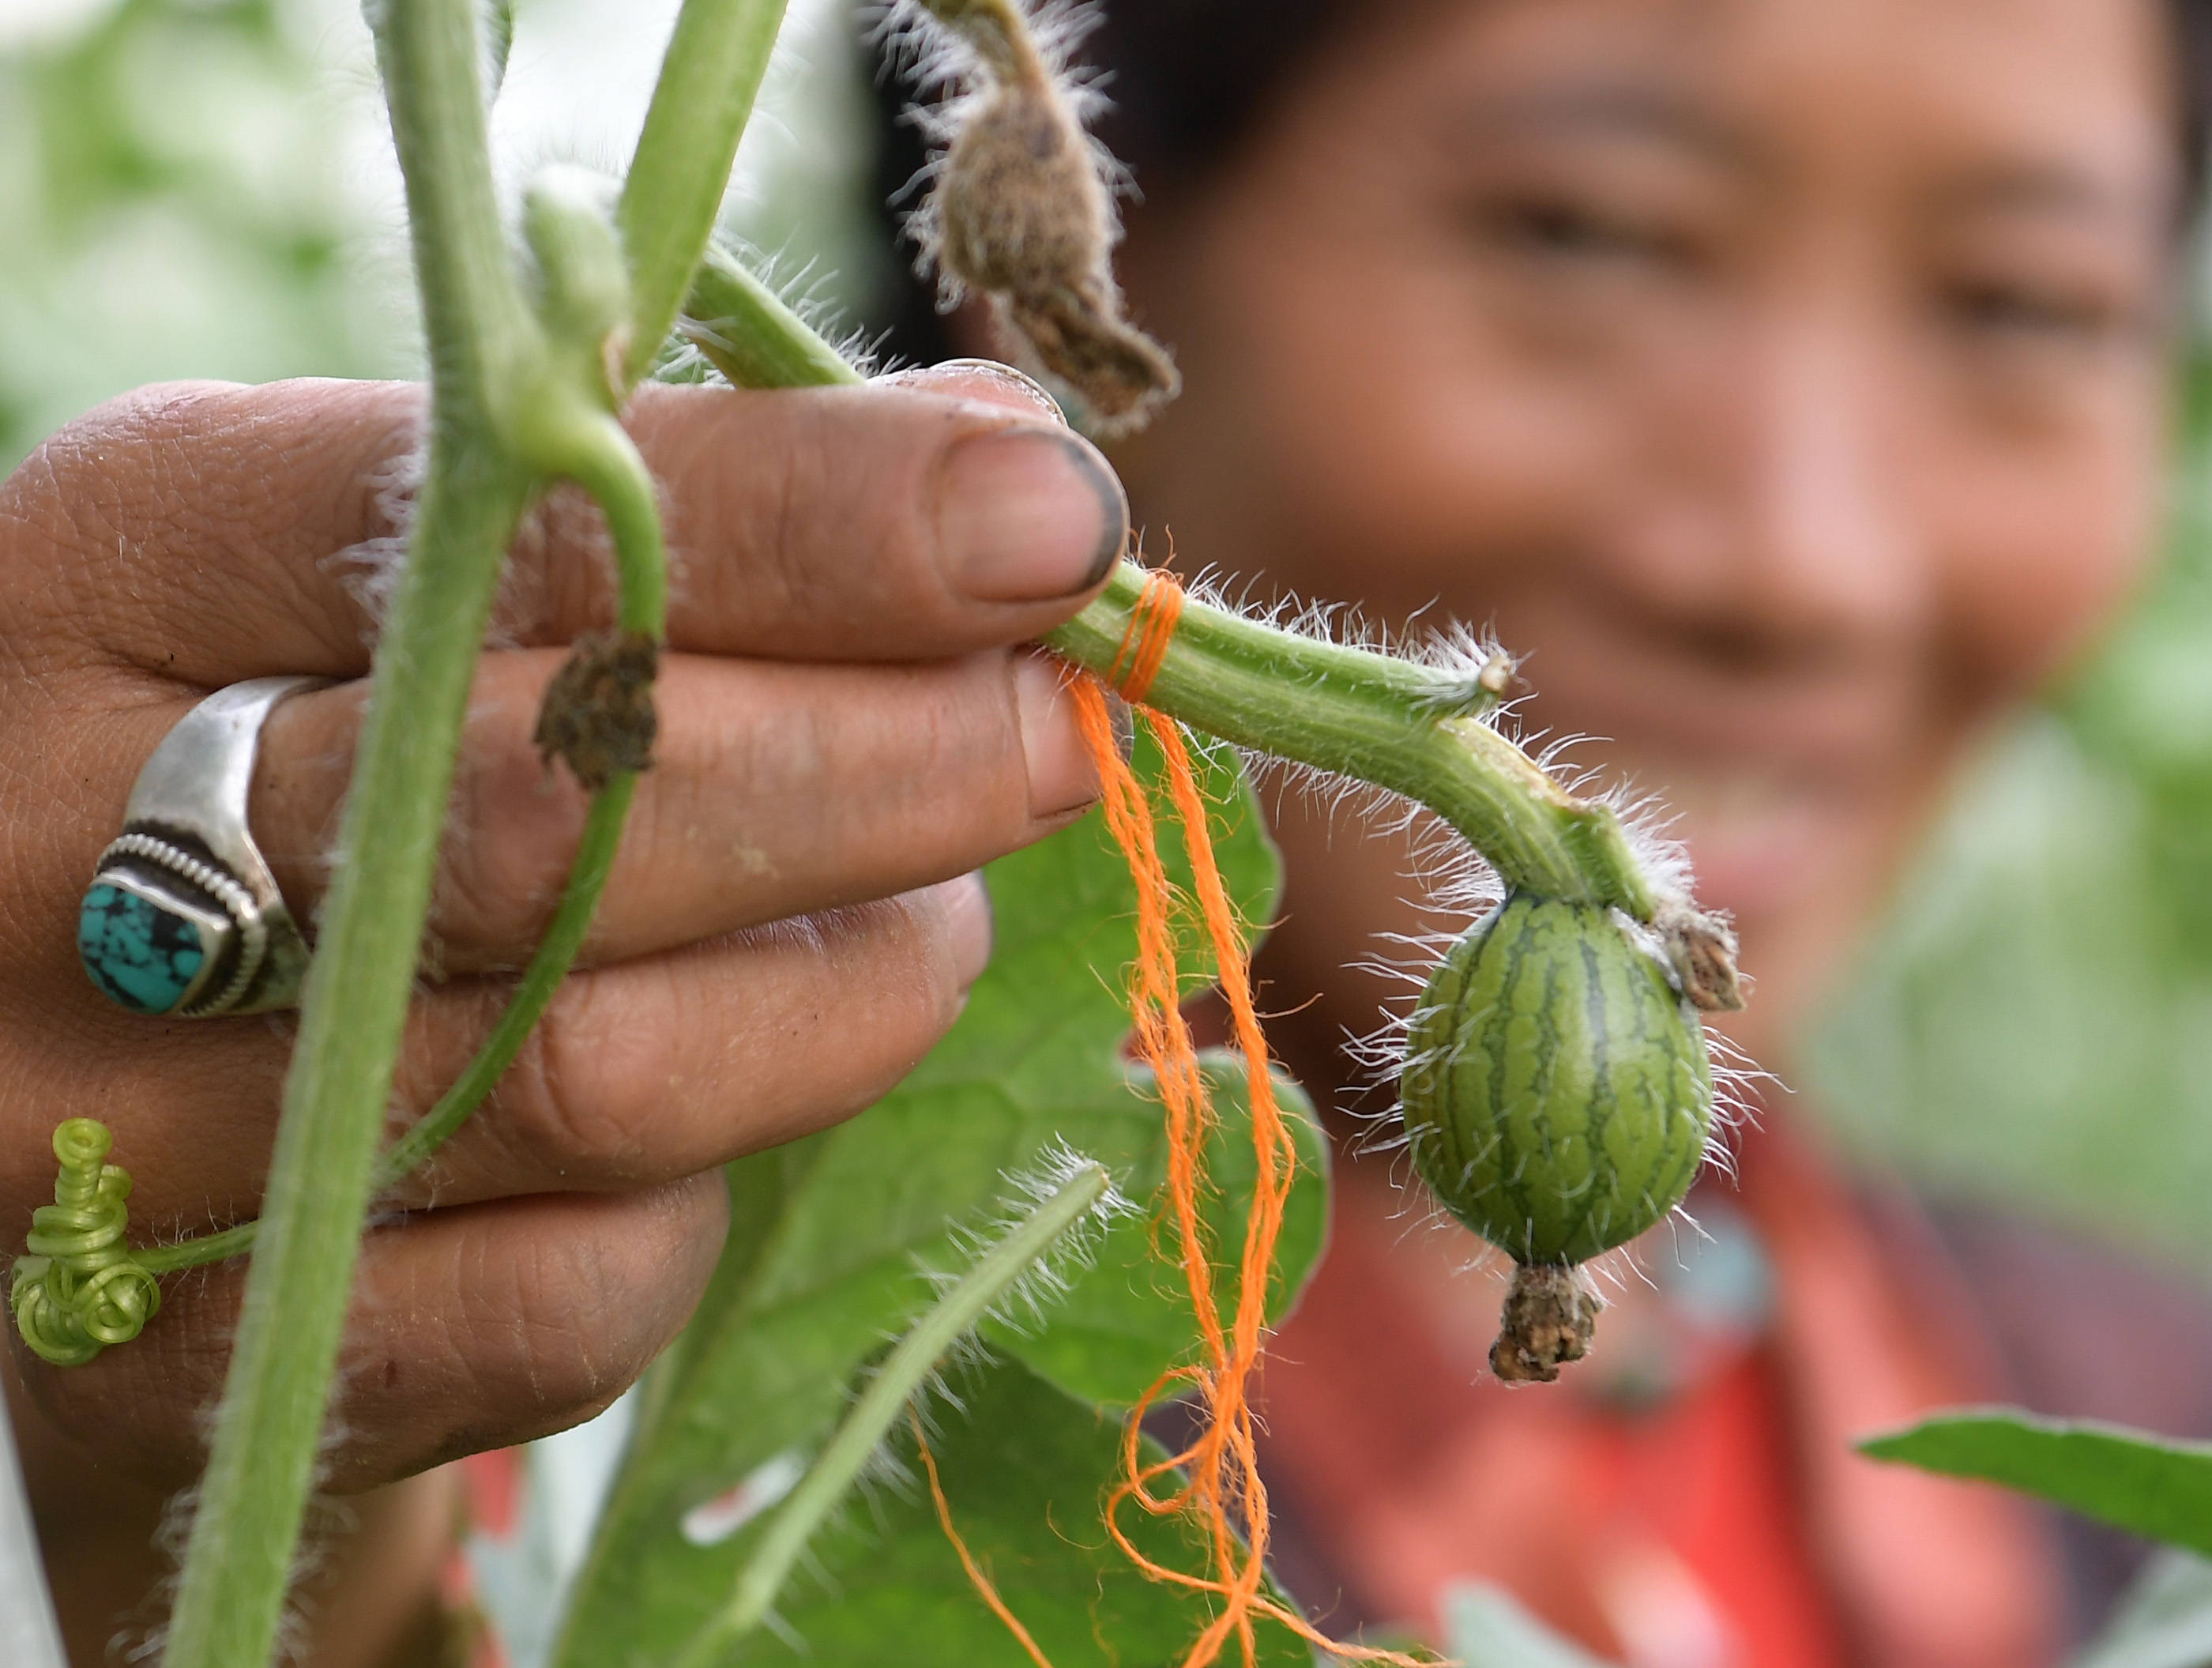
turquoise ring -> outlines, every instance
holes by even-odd
[[[122,834],[106,848],[80,908],[79,956],[94,983],[117,1005],[138,1014],[186,1018],[254,1013],[296,1005],[310,951],[247,827],[246,811],[261,728],[274,707],[291,694],[331,681],[320,678],[277,677],[243,681],[207,697],[173,727],[143,767],[129,798]]]

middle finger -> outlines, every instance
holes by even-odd
[[[797,914],[890,896],[964,873],[1050,832],[1095,798],[1097,781],[1074,726],[1059,662],[1026,653],[995,649],[943,664],[898,667],[828,666],[672,655],[665,660],[655,697],[661,721],[654,768],[645,774],[584,953],[589,962],[615,961]],[[566,770],[548,770],[530,740],[540,697],[561,656],[552,650],[489,654],[477,681],[431,924],[446,973],[514,966],[531,954],[559,897],[583,827],[586,798]],[[266,729],[251,817],[256,837],[295,910],[308,919],[324,889],[364,691],[353,685],[296,696],[278,709]]]

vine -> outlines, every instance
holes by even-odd
[[[524,220],[542,283],[535,307],[503,243],[489,156],[475,8],[466,0],[383,0],[370,11],[406,189],[433,376],[428,466],[399,590],[380,647],[321,941],[310,975],[239,1331],[163,1659],[168,1668],[225,1668],[266,1659],[276,1633],[306,1503],[400,1038],[469,687],[503,556],[530,502],[554,478],[575,479],[605,512],[617,551],[624,630],[658,641],[665,618],[665,561],[649,479],[614,415],[650,354],[689,286],[781,16],[781,0],[688,0],[621,211],[622,241],[591,204],[555,181],[533,193]],[[625,770],[602,789],[559,918],[468,1087],[478,1098],[550,995],[587,923],[629,800]],[[416,1145],[427,1148],[465,1117],[471,1103],[453,1102]]]

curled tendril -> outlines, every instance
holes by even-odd
[[[58,1366],[75,1366],[91,1361],[104,1348],[135,1338],[160,1307],[160,1289],[152,1274],[139,1265],[125,1243],[131,1179],[123,1169],[104,1162],[113,1140],[108,1129],[93,1119],[72,1118],[58,1125],[52,1142],[59,1166],[53,1204],[36,1208],[25,1255],[14,1263],[11,1296],[16,1327],[27,1345],[41,1358]]]

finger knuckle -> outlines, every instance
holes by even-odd
[[[873,1061],[866,1092],[872,1097],[888,1089],[913,1068],[958,1017],[964,1001],[944,907],[928,890],[828,912],[823,922],[824,955],[833,980],[840,988],[866,992],[866,1026],[883,1041],[882,1056]]]
[[[565,1232],[517,1233],[501,1250],[497,1273],[463,1288],[455,1348],[467,1361],[479,1393],[495,1405],[520,1401],[539,1414],[564,1415],[605,1404],[626,1389],[681,1326],[695,1306],[720,1245],[719,1177],[703,1177],[630,1195],[564,1201]]]
[[[502,1093],[502,1111],[532,1157],[556,1176],[580,1172],[603,1182],[642,1181],[653,1176],[653,1115],[665,1098],[682,1015],[696,994],[674,974],[632,968],[612,976],[592,973],[573,976],[562,987]]]

